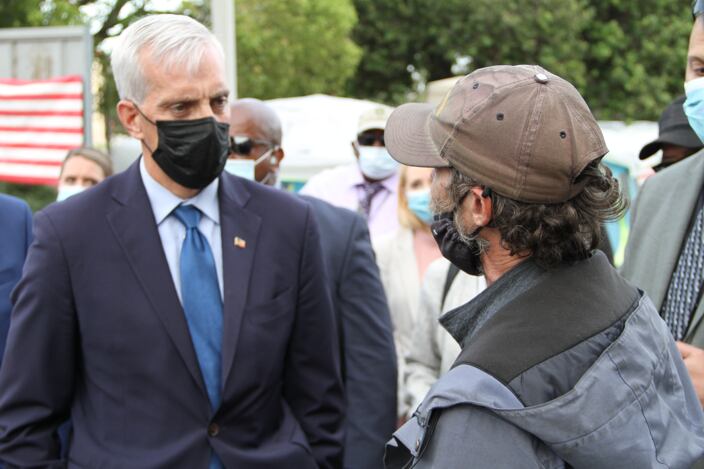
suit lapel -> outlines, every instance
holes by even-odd
[[[691,216],[697,204],[699,195],[704,185],[704,155],[701,151],[689,158],[697,158],[695,167],[689,172],[691,181],[688,185],[693,193],[691,205],[689,205],[685,213],[690,215],[683,218],[687,221],[683,229],[684,233],[682,245],[686,236],[688,235],[687,230]],[[690,340],[704,316],[704,297],[700,297],[700,300],[695,310],[686,334],[686,339]],[[683,206],[680,210],[684,212],[685,208]],[[676,205],[671,206],[676,208]]]
[[[658,175],[652,182],[655,186],[648,188],[648,205],[638,206],[637,219],[644,217],[648,222],[640,226],[650,231],[642,234],[643,243],[633,249],[642,256],[646,255],[651,257],[650,261],[640,266],[649,270],[635,273],[640,277],[654,276],[647,282],[652,285],[647,291],[657,308],[661,308],[667,294],[672,275],[679,259],[680,252],[687,237],[689,224],[704,183],[704,152],[700,151],[668,170],[667,174]],[[704,315],[704,304],[700,301],[690,322],[686,337],[690,339]]]
[[[223,262],[224,314],[223,323],[224,334],[222,348],[222,364],[223,386],[227,385],[235,355],[245,308],[261,222],[261,217],[245,208],[250,195],[245,186],[237,179],[224,173],[220,181],[220,212]]]
[[[684,340],[688,343],[692,343],[697,331],[697,326],[704,316],[704,301],[700,300],[695,310],[694,315],[691,321]],[[698,343],[694,344],[702,348],[703,343]]]
[[[654,187],[648,189],[648,204],[638,208],[636,219],[644,218],[647,223],[637,225],[649,231],[641,234],[642,244],[634,249],[638,255],[650,256],[648,272],[637,272],[638,277],[653,276],[645,283],[652,286],[646,290],[656,306],[661,308],[666,296],[670,281],[678,260],[680,252],[686,237],[691,215],[695,209],[704,178],[704,155],[697,154],[690,157],[697,160],[684,161],[672,168],[671,176],[653,180]],[[681,182],[685,180],[690,180],[685,185]]]
[[[152,308],[156,312],[193,378],[205,396],[207,396],[201,373],[192,344],[188,327],[182,307],[179,301],[162,246],[150,203],[143,185],[137,162],[119,177],[124,178],[124,184],[116,184],[117,188],[113,196],[119,205],[107,215],[108,221],[136,277],[143,288]]]

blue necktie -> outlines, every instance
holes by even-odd
[[[201,213],[197,208],[189,205],[181,205],[173,212],[176,217],[186,228],[186,236],[182,246],[180,261],[180,279],[182,303],[193,344],[213,411],[219,407],[221,398],[221,358],[223,309],[214,259],[208,241],[198,229]],[[209,469],[223,468],[214,451],[209,464]]]

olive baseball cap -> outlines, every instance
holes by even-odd
[[[589,163],[603,157],[608,151],[601,131],[588,106],[574,86],[565,80],[536,65],[501,66],[479,69],[460,79],[437,107],[427,104],[410,103],[399,107],[390,115],[385,132],[386,147],[394,159],[405,165],[427,167],[452,167],[498,193],[511,199],[531,203],[559,203],[571,199],[583,189],[585,182],[578,177]]]

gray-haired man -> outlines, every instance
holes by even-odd
[[[622,215],[625,207],[617,182],[599,161],[607,152],[601,132],[586,103],[571,84],[537,66],[497,66],[478,70],[460,80],[437,109],[416,103],[399,107],[391,116],[385,134],[390,154],[404,164],[437,167],[431,194],[436,213],[442,214],[432,229],[444,256],[468,273],[484,273],[489,288],[468,303],[445,314],[440,321],[463,348],[453,368],[434,385],[409,422],[397,432],[387,447],[387,467],[444,468],[466,467],[527,468],[614,468],[687,467],[704,452],[704,416],[673,340],[648,297],[620,277],[597,248],[602,222]]]
[[[66,464],[71,468],[268,468],[335,468],[341,466],[343,401],[334,315],[325,282],[317,228],[308,205],[289,195],[222,172],[229,152],[227,90],[222,49],[206,27],[184,16],[160,15],[143,18],[123,31],[113,52],[112,63],[120,98],[118,113],[124,128],[142,143],[142,158],[125,171],[36,215],[33,243],[17,290],[5,358],[0,374],[0,458],[11,467],[62,467],[55,428],[69,416],[74,424]]]

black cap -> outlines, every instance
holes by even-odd
[[[662,114],[658,122],[659,132],[659,137],[655,140],[645,145],[640,151],[639,158],[644,159],[649,157],[661,149],[664,144],[669,144],[692,149],[701,149],[704,145],[699,138],[691,128],[683,109],[683,104],[686,96],[682,95],[669,104]]]

